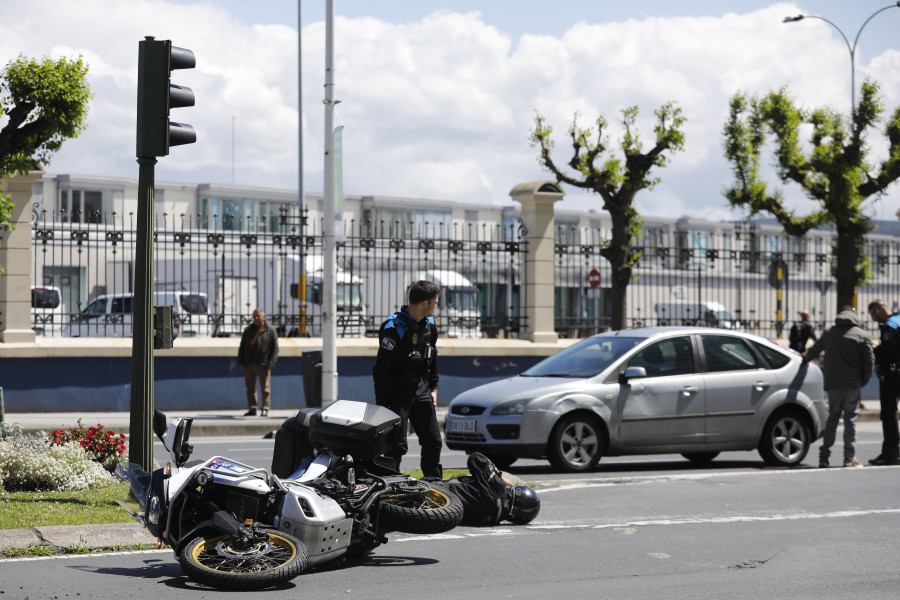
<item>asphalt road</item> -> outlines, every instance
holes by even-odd
[[[310,570],[283,587],[264,592],[267,599],[326,598],[507,598],[750,599],[784,597],[799,599],[895,599],[900,581],[900,545],[896,541],[900,525],[900,467],[849,469],[816,469],[811,459],[800,469],[767,469],[754,453],[728,453],[708,467],[698,468],[677,456],[639,457],[605,460],[595,472],[578,475],[552,473],[542,462],[509,469],[540,487],[543,507],[538,519],[528,527],[460,528],[438,536],[391,535],[391,541],[366,559]],[[204,599],[221,597],[221,592],[195,585],[184,577],[170,550],[0,561],[0,599],[171,597]],[[272,450],[265,440],[246,438],[226,441],[196,440],[197,456],[220,452],[252,464],[264,464]],[[881,437],[877,423],[860,426],[860,457],[874,457]],[[453,465],[463,458],[450,454],[445,463]]]

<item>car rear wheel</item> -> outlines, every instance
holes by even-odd
[[[766,463],[773,466],[794,466],[800,464],[808,452],[811,442],[811,436],[809,428],[802,418],[793,411],[782,411],[771,417],[764,428],[759,447],[760,454]]]
[[[599,460],[605,445],[605,436],[597,420],[585,415],[575,414],[563,417],[557,424],[551,435],[548,450],[548,459],[554,467],[560,470],[571,472],[584,472],[592,469]]]

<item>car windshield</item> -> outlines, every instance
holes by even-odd
[[[636,345],[644,341],[644,338],[611,336],[589,338],[577,343],[562,351],[542,361],[523,373],[524,376],[541,377],[561,377],[584,378],[595,376],[608,367]]]

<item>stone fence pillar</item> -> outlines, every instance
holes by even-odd
[[[0,265],[4,271],[0,278],[0,343],[34,343],[36,335],[32,328],[31,313],[32,260],[31,251],[32,229],[31,221],[32,185],[44,175],[42,169],[1,181],[3,192],[9,193],[15,206],[12,213],[12,223],[16,228],[11,232],[0,232]]]
[[[517,184],[510,192],[511,198],[522,205],[521,212],[523,224],[527,231],[525,238],[528,244],[527,262],[525,268],[525,305],[524,310],[528,325],[528,340],[538,343],[556,343],[559,338],[555,330],[554,297],[555,276],[554,261],[555,252],[554,209],[553,204],[564,197],[564,193],[556,181],[545,180]]]

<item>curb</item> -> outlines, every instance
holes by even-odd
[[[62,525],[0,530],[0,552],[11,550],[25,550],[31,547],[45,548],[55,552],[60,552],[70,549],[83,549],[98,550],[106,548],[132,547],[139,546],[156,548],[157,540],[138,522],[125,522],[123,523],[108,523],[100,525]],[[0,556],[0,562],[4,557]]]

